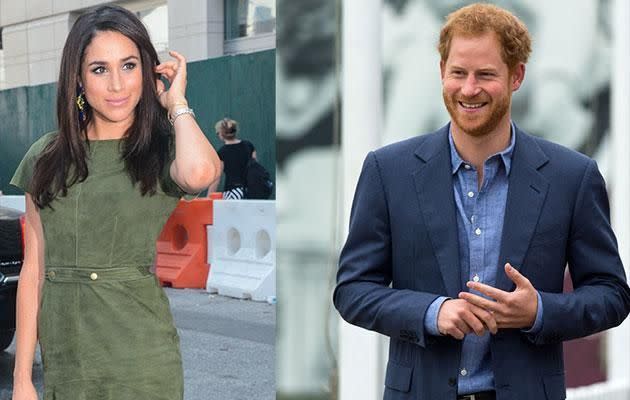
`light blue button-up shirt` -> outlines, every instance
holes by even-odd
[[[510,145],[502,151],[491,156],[483,163],[483,182],[479,190],[476,168],[462,159],[455,148],[451,132],[449,132],[454,197],[458,213],[457,224],[459,243],[460,265],[463,290],[467,290],[466,281],[477,281],[491,286],[495,285],[497,269],[499,265],[499,256],[508,187],[508,181],[515,142],[514,127],[512,123]],[[474,333],[466,335],[462,345],[461,362],[458,379],[458,394],[467,394],[494,389],[494,376],[491,368],[490,335],[487,331],[483,336],[479,337]],[[425,329],[429,334],[439,335],[437,327],[437,317],[440,307],[447,297],[439,297],[428,308],[424,321]],[[538,308],[535,322],[531,329],[525,332],[536,333],[542,328],[542,302],[538,294]]]

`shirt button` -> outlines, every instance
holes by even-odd
[[[478,227],[475,231],[475,233],[477,236],[481,235],[481,229],[479,228]]]
[[[469,198],[470,198],[474,197],[474,193],[471,191],[470,190],[467,194]]]
[[[49,271],[48,273],[48,277],[52,280],[54,280],[56,276],[56,274],[54,270],[53,271]]]
[[[471,166],[467,164],[464,164],[464,168],[467,170],[470,170],[471,168]]]
[[[98,277],[97,273],[93,273],[95,272],[91,273],[90,278],[92,280],[97,280],[98,278]]]
[[[466,376],[468,372],[467,371],[466,369],[462,369],[460,372],[460,373],[462,376]]]
[[[474,215],[472,216],[471,217],[471,223],[474,223],[476,218],[476,216]]]
[[[479,282],[480,280],[480,278],[476,273],[473,278],[474,283],[475,282]]]

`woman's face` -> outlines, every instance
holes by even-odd
[[[139,51],[134,42],[119,32],[111,31],[102,31],[95,34],[91,42],[86,48],[81,69],[81,80],[85,93],[86,99],[92,109],[94,124],[102,123],[129,126],[133,123],[135,115],[135,108],[139,101],[142,94],[142,68]]]

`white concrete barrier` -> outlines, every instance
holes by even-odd
[[[0,206],[12,208],[25,212],[25,196],[21,195],[0,195]]]
[[[213,225],[206,225],[206,230],[207,248],[206,246],[207,252],[207,258],[206,263],[209,265],[213,264],[212,263],[212,243],[213,243],[212,239]]]
[[[212,238],[208,248],[211,253],[210,262],[211,266],[206,288],[208,292],[233,297],[251,299],[257,301],[266,301],[276,298],[276,234],[275,201],[263,200],[217,200],[213,206],[213,225],[210,230]]]

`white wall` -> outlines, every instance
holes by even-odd
[[[169,37],[171,48],[176,49],[187,56],[188,61],[194,61],[223,56],[224,28],[224,17],[223,0],[188,0],[186,6],[182,6],[182,0],[168,0],[169,12]]]

